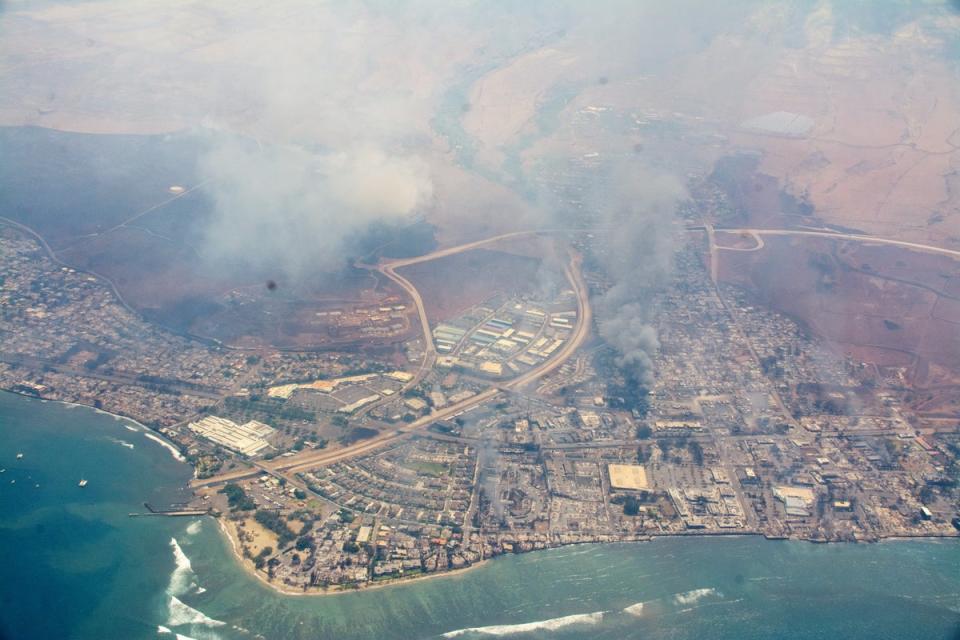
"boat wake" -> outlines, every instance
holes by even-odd
[[[540,630],[552,631],[573,625],[596,625],[603,621],[604,611],[585,614],[577,614],[539,621],[509,625],[498,625],[460,629],[444,633],[442,637],[451,638],[469,634],[499,636],[527,633]]]

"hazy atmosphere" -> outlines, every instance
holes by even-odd
[[[357,0],[0,0],[0,544],[13,558],[0,573],[0,638],[288,639],[347,638],[956,638],[960,626],[960,3],[946,0],[606,0]]]

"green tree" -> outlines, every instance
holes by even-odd
[[[246,511],[254,509],[256,505],[253,501],[240,486],[233,483],[228,483],[218,492],[227,496],[229,508],[233,511]]]
[[[303,551],[313,547],[313,543],[309,536],[302,536],[297,539],[295,547],[299,551]]]

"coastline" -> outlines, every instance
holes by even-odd
[[[918,533],[914,534],[902,532],[872,539],[844,540],[828,540],[797,537],[768,535],[758,531],[682,532],[665,533],[652,532],[621,540],[593,540],[561,542],[544,547],[523,552],[505,553],[483,559],[469,566],[406,577],[392,577],[370,582],[354,587],[333,586],[329,587],[310,587],[305,592],[270,580],[253,566],[251,561],[243,556],[240,542],[235,526],[226,517],[216,517],[219,529],[228,542],[235,561],[256,581],[282,595],[320,597],[398,586],[430,579],[456,576],[482,566],[502,555],[516,555],[573,546],[605,544],[625,544],[652,541],[658,539],[688,537],[762,537],[768,541],[785,540],[806,542],[812,544],[873,544],[892,541],[929,540],[947,540],[960,541],[960,531],[948,533]],[[166,448],[180,462],[189,464],[172,443],[165,440],[163,436],[131,417],[77,402],[44,398],[4,389],[0,391],[38,402],[54,402],[71,408],[79,407],[112,417],[116,420],[134,424],[142,431],[144,436]]]
[[[246,573],[263,585],[282,595],[301,597],[322,597],[399,586],[436,578],[459,576],[495,560],[501,556],[516,555],[569,547],[609,544],[634,544],[672,538],[708,538],[761,537],[766,541],[781,541],[804,542],[811,544],[871,544],[887,542],[918,540],[952,540],[960,542],[960,532],[955,535],[905,535],[901,534],[877,538],[871,541],[863,540],[831,540],[827,541],[796,537],[770,537],[758,532],[741,532],[658,534],[651,534],[627,540],[567,542],[519,553],[505,553],[483,559],[469,566],[408,577],[393,577],[354,587],[311,587],[303,591],[272,581],[254,567],[248,558],[243,557],[237,530],[233,523],[222,517],[217,517],[219,529],[227,539],[234,559]]]
[[[72,408],[84,408],[99,414],[111,416],[118,421],[125,421],[133,424],[142,432],[144,436],[167,449],[177,461],[189,464],[186,458],[174,444],[159,432],[148,427],[136,419],[126,415],[120,414],[84,403],[40,397],[8,389],[0,389],[0,392],[7,393],[25,398],[42,402],[54,402]]]
[[[249,560],[243,556],[240,549],[241,545],[235,525],[224,517],[217,517],[218,528],[227,539],[234,559],[248,575],[254,578],[261,584],[282,595],[301,597],[319,597],[332,596],[404,585],[436,578],[454,577],[480,567],[490,562],[493,558],[487,558],[468,566],[460,568],[407,577],[393,577],[366,584],[355,588],[338,586],[326,587],[311,587],[306,590],[297,590],[291,587],[270,580],[255,568]]]

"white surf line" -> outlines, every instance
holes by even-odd
[[[695,604],[704,598],[715,595],[722,598],[722,594],[712,588],[702,588],[700,589],[696,589],[675,595],[673,599],[676,604],[685,605]]]
[[[159,444],[169,450],[175,459],[182,462],[186,460],[186,459],[175,446],[152,431],[148,430],[143,432],[143,436]]]
[[[552,631],[573,625],[595,625],[602,622],[604,611],[585,614],[577,614],[533,622],[508,625],[497,625],[459,629],[445,633],[441,637],[452,638],[467,634],[476,634],[496,636],[501,636],[524,633],[540,630]]]

